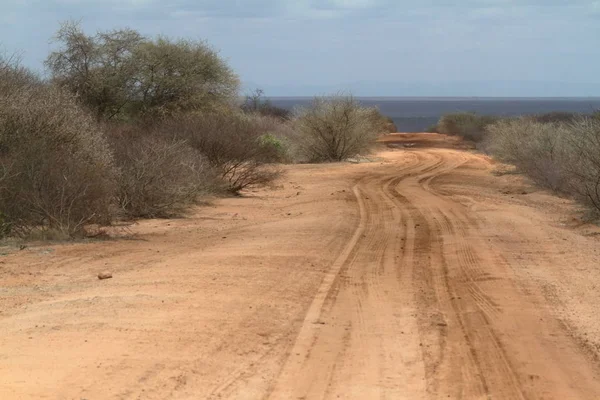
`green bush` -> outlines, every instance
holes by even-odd
[[[286,145],[283,140],[270,133],[267,133],[262,135],[257,138],[259,145],[268,153],[273,155],[273,161],[281,162],[287,160],[287,149]]]

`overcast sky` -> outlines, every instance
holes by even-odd
[[[88,33],[118,27],[130,27],[148,35],[166,34],[170,36],[204,39],[220,50],[248,88],[261,86],[271,95],[308,95],[340,89],[350,89],[361,95],[476,95],[481,96],[600,95],[600,0],[0,0],[0,43],[7,52],[21,51],[25,64],[40,70],[51,45],[49,41],[61,20],[80,19]]]

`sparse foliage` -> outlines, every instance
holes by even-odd
[[[184,40],[174,41],[164,37],[160,37],[154,41],[146,40],[134,51],[134,58],[139,67],[137,78],[139,85],[139,97],[136,102],[135,112],[153,116],[162,116],[191,111],[211,111],[234,102],[237,94],[239,82],[237,77],[223,60],[219,57],[217,52],[203,42]]]
[[[593,208],[600,215],[600,119],[593,117],[579,117],[569,124],[567,127],[569,134],[567,141],[573,155],[569,163],[566,167],[569,173],[571,187],[576,196],[586,204]]]
[[[146,218],[167,217],[183,213],[186,207],[197,202],[200,196],[216,190],[218,186],[216,174],[210,167],[205,158],[193,149],[183,140],[161,135],[151,131],[147,132],[138,127],[123,127],[113,126],[109,137],[115,156],[116,162],[120,169],[116,199],[121,214],[128,218]]]
[[[440,133],[438,127],[437,123],[436,125],[432,125],[428,127],[425,131],[425,132],[432,133]]]
[[[265,116],[276,118],[283,121],[288,120],[291,116],[291,111],[273,105],[269,99],[265,98],[264,93],[261,89],[257,89],[249,95],[247,95],[241,107],[244,112],[249,113],[253,113]]]
[[[493,116],[483,115],[479,115],[474,113],[460,112],[461,113],[446,114],[441,117],[436,127],[438,133],[449,135],[455,135],[460,136],[468,140],[472,140],[476,142],[482,140],[485,135],[487,126],[492,124],[499,119]]]
[[[569,123],[573,122],[583,116],[577,113],[567,112],[561,112],[555,111],[557,112],[552,112],[532,115],[528,117],[536,122],[545,123]]]
[[[58,88],[42,84],[34,75],[19,67],[5,61],[0,63],[0,162],[1,171],[0,202],[2,233],[23,234],[33,228],[58,230],[68,236],[81,233],[88,223],[108,223],[111,218],[111,201],[114,187],[113,183],[117,172],[114,166],[113,159],[103,134],[91,117],[78,106],[70,94]]]
[[[299,134],[300,148],[307,160],[312,162],[335,161],[340,161],[369,151],[375,143],[378,135],[386,131],[385,124],[376,108],[364,108],[351,96],[335,95],[337,96],[315,98],[310,106],[299,111],[294,121],[294,125]]]
[[[216,169],[220,177],[225,183],[229,191],[236,193],[247,187],[268,184],[280,175],[279,169],[269,164],[280,161],[281,157],[281,147],[274,144],[272,140],[265,140],[265,133],[256,117],[241,114],[223,113],[208,113],[204,114],[188,115],[165,122],[160,129],[165,134],[173,134],[184,140],[193,148],[206,157],[211,166]]]
[[[213,49],[203,42],[183,40],[173,41],[163,37],[152,40],[133,30],[127,29],[100,32],[93,36],[86,35],[77,22],[65,22],[57,33],[56,40],[62,47],[49,55],[46,64],[55,82],[73,93],[101,119],[130,119],[142,116],[147,117],[166,116],[179,112],[214,108],[233,101],[237,93],[239,83],[237,77]]]
[[[486,146],[487,150],[503,161],[511,163],[515,165],[539,184],[555,191],[566,191],[569,178],[566,168],[572,161],[572,154],[566,143],[566,139],[570,133],[563,125],[552,123],[540,123],[529,117],[511,119],[505,119],[489,126]]]

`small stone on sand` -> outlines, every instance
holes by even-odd
[[[98,274],[98,279],[103,280],[113,278],[112,273],[104,271]]]

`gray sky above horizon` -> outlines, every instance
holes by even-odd
[[[352,90],[359,95],[387,95],[408,96],[431,95],[524,96],[600,96],[600,0],[261,0],[0,0],[0,47],[9,53],[20,51],[26,65],[42,71],[42,62],[52,47],[49,41],[61,22],[68,19],[80,20],[88,33],[120,27],[129,27],[151,36],[160,34],[206,40],[217,48],[239,75],[247,88],[263,87],[269,95],[309,95],[338,90]]]

